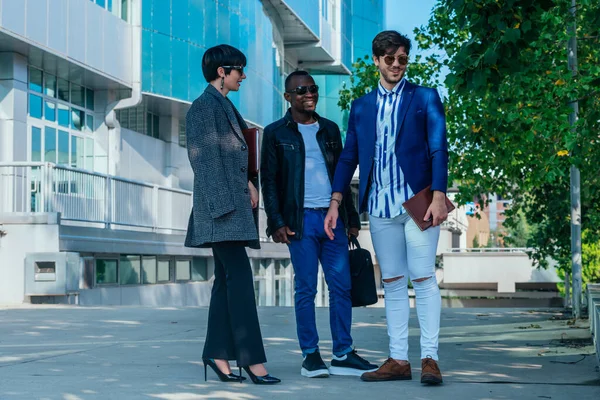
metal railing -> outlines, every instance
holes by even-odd
[[[510,247],[504,248],[450,248],[445,251],[451,253],[470,253],[474,252],[479,253],[524,253],[534,250],[530,248]]]
[[[192,204],[192,192],[166,187],[49,163],[13,162],[0,164],[0,213],[29,212],[56,212],[61,214],[61,220],[104,224],[105,228],[118,227],[134,227],[157,231],[186,231]]]

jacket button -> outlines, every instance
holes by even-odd
[[[246,151],[247,150],[247,146],[245,145],[244,144],[241,148],[242,151]]]
[[[246,172],[247,170],[247,168],[245,167],[241,167],[241,172]]]
[[[247,193],[250,191],[248,189],[244,189],[244,193],[248,194]]]

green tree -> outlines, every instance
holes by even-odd
[[[505,225],[506,232],[501,234],[506,245],[513,247],[527,247],[529,241],[533,236],[533,229],[527,221],[525,214],[522,210],[517,211]]]
[[[439,87],[440,70],[450,71],[444,82],[447,93],[445,102],[450,150],[450,178],[459,188],[458,203],[465,203],[486,193],[496,193],[513,201],[512,208],[506,212],[506,227],[517,230],[521,214],[535,229],[525,243],[534,250],[530,255],[538,265],[545,268],[549,257],[555,259],[563,270],[570,271],[570,226],[569,169],[572,164],[581,170],[582,225],[586,232],[583,244],[585,258],[600,238],[600,183],[597,171],[600,160],[599,142],[600,119],[600,3],[596,0],[579,0],[576,21],[577,26],[579,69],[574,77],[570,71],[567,56],[568,28],[573,21],[569,12],[571,0],[438,0],[428,24],[415,30],[417,45],[431,55],[413,58],[407,72],[410,79],[421,84]],[[352,100],[372,89],[377,84],[377,70],[366,58],[358,61],[350,87],[341,90],[339,106],[347,110]],[[574,131],[569,126],[570,102],[575,99],[579,101],[579,116]]]
[[[591,242],[586,239],[589,231],[584,231],[582,235],[584,238],[584,242],[582,246],[582,271],[583,289],[585,292],[588,283],[600,283],[600,242]],[[558,272],[559,277],[564,282],[566,275],[568,271],[564,269],[560,269]],[[564,294],[565,291],[564,284],[559,284],[559,291]],[[570,280],[572,282],[572,276]]]
[[[561,268],[570,269],[569,167],[575,164],[582,172],[582,225],[588,228],[586,243],[597,243],[600,231],[600,213],[595,205],[600,199],[600,184],[596,172],[600,157],[598,146],[600,123],[600,34],[600,2],[581,0],[577,11],[579,71],[574,77],[569,69],[566,49],[569,36],[568,27],[572,22],[569,12],[571,0],[438,0],[427,26],[417,29],[417,40],[423,49],[441,49],[448,57],[437,57],[437,62],[451,71],[445,82],[448,92],[447,105],[452,177],[459,185],[460,193],[459,200],[468,200],[482,193],[497,193],[514,200],[512,209],[507,212],[507,227],[518,228],[520,213],[537,228],[534,236],[528,237],[527,244],[536,249],[531,256],[542,266],[546,266],[548,257],[556,258]],[[579,99],[580,112],[575,131],[569,125],[570,102]]]

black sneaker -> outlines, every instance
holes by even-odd
[[[333,375],[360,376],[366,372],[371,372],[377,370],[377,365],[372,364],[358,355],[355,349],[353,350],[342,357],[337,357],[334,355],[331,362],[330,373]]]
[[[319,351],[308,354],[305,358],[302,364],[301,375],[306,377],[313,378],[324,378],[329,377],[329,371],[326,366],[321,357]]]

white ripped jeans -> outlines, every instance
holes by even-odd
[[[421,332],[421,358],[430,357],[438,361],[438,341],[440,325],[441,297],[435,274],[435,259],[440,230],[439,226],[421,231],[408,214],[405,214],[389,219],[370,216],[370,232],[383,279],[401,278],[388,283],[384,281],[385,304],[389,338],[390,357],[399,360],[408,360],[408,326],[410,310],[408,291],[408,278],[410,277],[415,292],[417,313]]]

